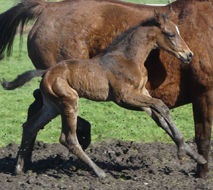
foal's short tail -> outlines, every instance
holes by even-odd
[[[11,56],[11,51],[14,39],[15,36],[19,25],[21,25],[20,30],[20,34],[22,37],[23,33],[23,29],[25,24],[30,20],[39,17],[39,16],[45,8],[45,7],[47,3],[43,0],[21,0],[21,3],[18,4],[0,15],[0,55],[3,55],[4,51],[7,50],[7,56]]]
[[[2,87],[6,90],[13,90],[19,87],[23,86],[23,85],[31,80],[36,77],[40,77],[47,71],[45,70],[30,70],[25,72],[20,75],[18,75],[16,79],[10,82],[5,80],[4,78],[2,82],[1,83]]]

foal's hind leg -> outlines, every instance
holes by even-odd
[[[44,126],[48,123],[59,114],[58,110],[53,106],[45,101],[44,104],[43,108],[38,112],[31,118],[25,123],[23,125],[23,129],[22,140],[21,145],[19,151],[17,155],[17,161],[15,171],[14,173],[16,174],[21,173],[26,163],[24,162],[28,161],[28,157],[30,153],[28,153],[29,149],[31,152],[31,150],[33,143],[38,131]]]
[[[91,127],[90,123],[86,120],[78,116],[77,121],[77,137],[79,141],[79,142],[83,149],[84,150],[90,145],[91,141]],[[35,101],[29,106],[28,110],[28,114],[27,121],[29,120],[41,110],[43,106],[43,98],[40,89],[38,89],[34,91],[33,95],[35,99]],[[25,155],[25,161],[24,159],[25,166],[28,165],[30,165],[32,161],[32,153],[34,145],[37,136],[37,132],[32,140],[30,145],[28,142],[28,152],[26,157]],[[45,128],[41,126],[40,129],[41,129]]]
[[[33,93],[33,95],[35,99],[35,101],[29,106],[28,111],[27,121],[31,119],[34,115],[42,109],[43,105],[43,99],[40,89],[36,89]],[[37,133],[36,133],[34,138],[32,140],[31,144],[29,144],[28,152],[26,157],[25,158],[24,162],[25,164],[25,168],[27,164],[28,165],[31,165],[32,161],[32,153],[34,145],[37,135]],[[42,127],[41,128],[42,130]]]
[[[90,123],[86,120],[78,116],[77,121],[77,137],[79,141],[79,142],[83,149],[84,150],[88,147],[91,142],[91,127]],[[33,95],[35,99],[35,100],[30,106],[28,109],[28,116],[27,120],[28,120],[36,114],[43,106],[43,98],[40,89],[38,89],[34,91]],[[33,148],[34,142],[36,138],[36,136],[34,140],[32,143],[32,150]],[[41,128],[42,130],[42,127]]]
[[[102,177],[106,177],[105,172],[98,167],[86,154],[83,150],[78,141],[76,133],[77,116],[78,112],[78,96],[77,92],[70,87],[67,83],[68,82],[58,79],[54,87],[54,94],[52,97],[51,92],[45,95],[51,99],[51,100],[58,109],[60,112],[62,119],[62,130],[60,138],[60,143],[67,147],[71,152],[77,156],[87,164],[93,169],[97,176]],[[55,89],[59,89],[58,91]]]

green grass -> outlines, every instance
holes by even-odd
[[[14,0],[0,0],[0,13],[2,13],[2,12],[7,10],[18,3],[18,1]]]
[[[79,106],[79,115],[88,120],[92,126],[92,142],[105,140],[109,138],[114,138],[131,141],[133,140],[140,142],[143,140],[150,143],[156,139],[166,142],[172,142],[166,133],[155,124],[152,120],[146,113],[127,110],[119,107],[113,103],[98,102],[94,102],[84,99],[80,99]],[[6,91],[0,88],[0,108],[1,106],[0,115],[0,146],[4,146],[13,141],[17,143],[21,143],[22,125],[26,120],[28,107],[33,101],[32,92],[33,94],[34,89],[38,88],[40,79],[35,79],[28,84],[20,88],[13,91]],[[16,37],[13,50],[13,56],[0,62],[0,76],[10,80],[14,79],[19,74],[23,72],[34,68],[29,58],[28,57],[26,43],[27,45],[27,35],[24,35],[23,49],[19,55],[19,36]],[[194,130],[191,104],[175,109],[171,110],[171,114],[174,121],[177,126],[184,135],[186,139],[194,137]],[[40,131],[37,140],[39,140],[50,143],[57,142],[60,135],[61,127],[61,122],[60,117],[58,117],[48,124],[45,129]],[[9,1],[3,1],[5,4],[0,1],[0,13],[4,9],[6,10],[14,4]]]

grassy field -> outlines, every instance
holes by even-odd
[[[116,138],[130,141],[134,140],[139,142],[143,140],[150,142],[156,139],[166,142],[171,142],[170,138],[166,135],[164,131],[157,126],[145,113],[126,110],[119,107],[112,103],[96,102],[89,101],[85,99],[80,99],[79,106],[79,115],[89,121],[92,126],[92,142],[105,140],[109,138]],[[33,81],[21,88],[11,91],[5,91],[0,87],[0,105],[1,109],[0,114],[0,146],[4,146],[13,141],[20,144],[22,132],[22,125],[25,121],[27,116],[27,108],[33,101],[32,93],[34,89],[38,88],[40,79],[34,79]],[[16,36],[13,51],[13,56],[8,59],[5,59],[0,62],[0,76],[9,80],[14,79],[19,74],[27,70],[34,69],[33,65],[28,57],[26,43],[27,45],[27,35],[24,36],[23,47],[21,53],[19,51],[19,36]],[[194,134],[193,119],[191,105],[187,105],[176,109],[171,110],[171,114],[174,121],[177,126],[184,135],[186,139],[193,138]],[[60,117],[58,117],[47,125],[44,130],[40,131],[37,140],[39,140],[50,143],[57,142],[60,135],[61,127],[61,122]],[[14,2],[6,0],[4,1],[0,0],[0,13],[14,5]],[[139,1],[146,3],[167,3],[167,1],[157,1]]]

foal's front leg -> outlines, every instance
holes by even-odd
[[[202,163],[206,162],[204,158],[191,150],[191,148],[184,143],[183,135],[182,134],[177,128],[173,122],[169,113],[169,110],[165,104],[161,101],[157,99],[150,97],[146,90],[144,94],[140,92],[135,90],[123,90],[123,96],[119,95],[119,99],[117,99],[116,103],[121,106],[126,108],[140,111],[144,110],[145,111],[154,119],[157,124],[167,132],[176,144],[178,148],[178,156],[180,160],[184,159],[186,152],[190,154],[191,157],[195,159],[195,161]],[[154,115],[153,116],[152,111],[148,111],[153,109],[156,114]]]
[[[154,110],[153,110],[149,108],[143,108],[150,117],[162,128],[166,130],[167,130],[167,132],[170,136],[171,138],[173,135],[167,123],[161,115]],[[206,163],[206,161],[203,157],[203,156],[200,155],[192,150],[188,144],[184,143],[185,147],[186,154],[196,161],[198,164],[202,164],[202,165]]]

